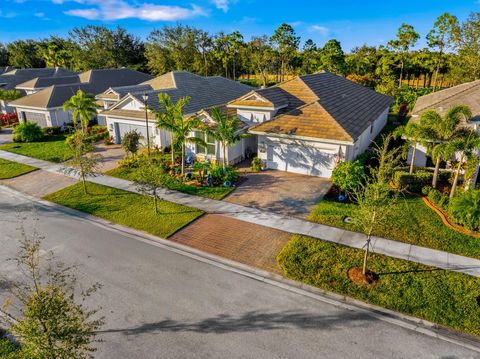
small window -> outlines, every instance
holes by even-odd
[[[216,154],[216,143],[215,138],[211,135],[202,131],[194,131],[194,136],[203,139],[206,143],[207,145],[206,149],[204,146],[197,144],[197,153],[199,154],[214,155]]]

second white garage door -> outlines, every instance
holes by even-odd
[[[314,147],[306,146],[301,146],[281,144],[267,145],[267,164],[269,168],[281,170],[296,173],[321,177],[330,177],[334,166],[336,153]]]
[[[115,125],[116,141],[117,143],[121,143],[124,134],[131,131],[135,130],[143,136],[143,140],[146,140],[147,133],[146,128],[146,126],[139,125],[135,124],[124,123],[120,122],[116,122]],[[149,128],[149,134],[151,138],[153,134],[153,129],[150,125]]]

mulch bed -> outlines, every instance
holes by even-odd
[[[380,277],[374,272],[368,269],[366,270],[366,274],[363,274],[363,269],[360,267],[351,267],[347,273],[348,277],[352,282],[358,286],[364,286],[369,288],[373,288],[380,281]]]

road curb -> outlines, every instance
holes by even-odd
[[[4,185],[0,185],[0,189],[8,192],[15,196],[21,197],[41,206],[56,210],[62,213],[70,215],[108,230],[119,233],[130,238],[154,245],[208,264],[284,289],[343,309],[360,312],[389,323],[472,350],[480,353],[480,338],[457,332],[429,321],[390,310],[318,288],[299,282],[244,264],[211,254],[128,227],[114,223],[80,211],[22,193]]]

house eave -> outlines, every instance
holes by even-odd
[[[356,143],[353,141],[347,141],[330,139],[313,137],[293,135],[282,134],[265,132],[261,131],[249,130],[248,133],[257,135],[261,135],[271,137],[275,137],[289,139],[293,139],[310,141],[317,142],[324,142],[345,145],[352,145],[352,146]]]

